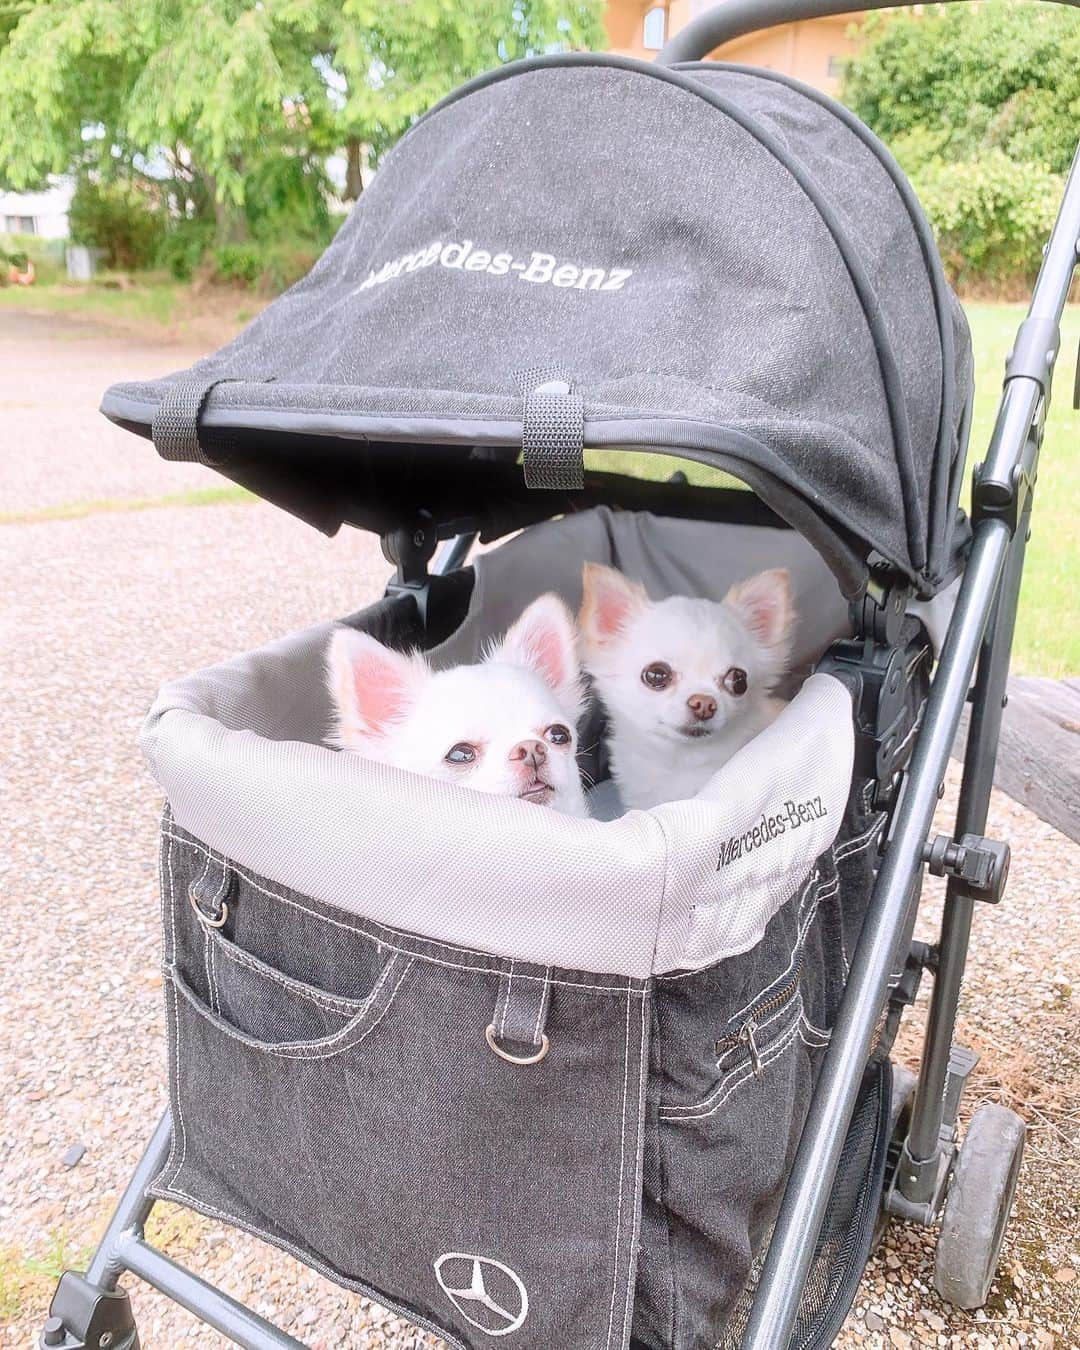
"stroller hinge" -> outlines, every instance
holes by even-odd
[[[381,536],[382,553],[396,568],[394,576],[386,585],[385,596],[409,595],[415,601],[421,626],[427,628],[428,608],[433,579],[428,570],[428,564],[434,555],[438,542],[438,534],[433,517],[427,511],[420,511],[411,523],[400,526]]]
[[[910,595],[910,586],[888,563],[873,554],[870,559],[870,570],[866,584],[860,597],[850,603],[849,610],[853,629],[856,636],[882,643],[895,644],[899,639]]]
[[[882,810],[890,805],[897,780],[910,755],[916,727],[921,716],[922,698],[911,699],[911,689],[926,686],[931,662],[931,647],[922,629],[917,627],[902,645],[889,645],[867,639],[841,640],[833,643],[815,669],[840,679],[852,692],[855,732],[855,777],[876,780],[875,807]]]

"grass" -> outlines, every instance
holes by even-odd
[[[1060,677],[1080,673],[1080,603],[1080,454],[1080,414],[1072,409],[1072,386],[1080,332],[1080,306],[1070,306],[1062,323],[1062,344],[1041,457],[1012,662],[1013,673]],[[1004,363],[1025,306],[1008,304],[968,304],[966,308],[972,329],[976,363],[976,397],[970,445],[969,468],[981,459],[990,440],[1000,392]]]
[[[167,274],[148,274],[135,280],[125,274],[104,274],[85,284],[62,282],[25,288],[13,286],[0,287],[0,315],[7,311],[63,316],[81,319],[163,340],[182,338],[210,347],[227,341],[266,304],[265,299],[227,287],[196,288],[169,278]]]
[[[7,1324],[33,1309],[47,1307],[59,1277],[66,1269],[85,1269],[93,1250],[91,1246],[73,1246],[65,1236],[54,1231],[45,1236],[43,1248],[35,1255],[11,1244],[0,1246],[0,1322]]]
[[[159,281],[128,286],[109,286],[106,282],[86,285],[73,283],[38,286],[28,289],[11,286],[0,288],[0,310],[15,309],[85,317],[95,319],[169,325],[180,312],[189,288],[177,282]]]
[[[252,501],[256,500],[253,494],[238,485],[218,488],[200,489],[153,498],[112,498],[72,502],[25,513],[0,513],[0,525],[30,524],[48,521],[80,519],[92,515],[106,513],[124,513],[171,507],[192,507]]]

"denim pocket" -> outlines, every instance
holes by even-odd
[[[175,965],[166,971],[176,993],[185,1000],[193,1014],[201,1017],[222,1035],[252,1050],[281,1058],[322,1060],[354,1048],[373,1031],[396,997],[413,961],[397,953],[389,957],[368,997],[360,1001],[341,999],[289,978],[233,947],[215,934],[210,936],[211,966],[211,1002],[207,1005],[191,987]]]

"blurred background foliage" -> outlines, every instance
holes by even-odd
[[[200,0],[0,0],[0,185],[16,190],[38,188],[51,175],[72,175],[78,184],[70,222],[74,240],[102,250],[107,266],[135,269],[161,265],[184,281],[198,274],[278,290],[306,271],[331,238],[337,219],[330,203],[359,197],[364,176],[421,112],[464,80],[492,66],[535,53],[604,45],[601,0]],[[328,173],[328,162],[339,167],[336,191]]]
[[[483,70],[533,53],[604,46],[601,0],[0,0],[0,188],[34,189],[56,174],[73,177],[72,238],[99,250],[105,268],[135,271],[160,268],[181,282],[208,280],[276,292],[309,270],[384,154],[418,116],[458,84]],[[950,277],[969,296],[1017,298],[1029,287],[1052,221],[1080,121],[1080,13],[1060,6],[989,0],[975,5],[923,5],[862,20],[860,51],[845,69],[841,96],[892,148],[914,184],[936,232]]]
[[[1080,14],[1063,6],[996,0],[982,5],[926,5],[905,13],[871,15],[863,25],[864,45],[845,70],[842,99],[887,142],[910,177],[934,228],[949,275],[966,293],[1016,298],[1026,293],[1041,260],[1041,249],[1050,231],[1080,128]]]

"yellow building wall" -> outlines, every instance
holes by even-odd
[[[849,37],[849,29],[861,17],[856,14],[792,23],[746,36],[724,45],[711,55],[719,59],[759,66],[791,75],[830,93],[836,93],[842,60],[856,50],[858,41]],[[643,46],[644,15],[655,6],[655,0],[608,0],[605,15],[610,51],[650,61],[656,54]],[[667,13],[667,35],[671,37],[706,7],[697,0],[669,0],[663,7]]]

